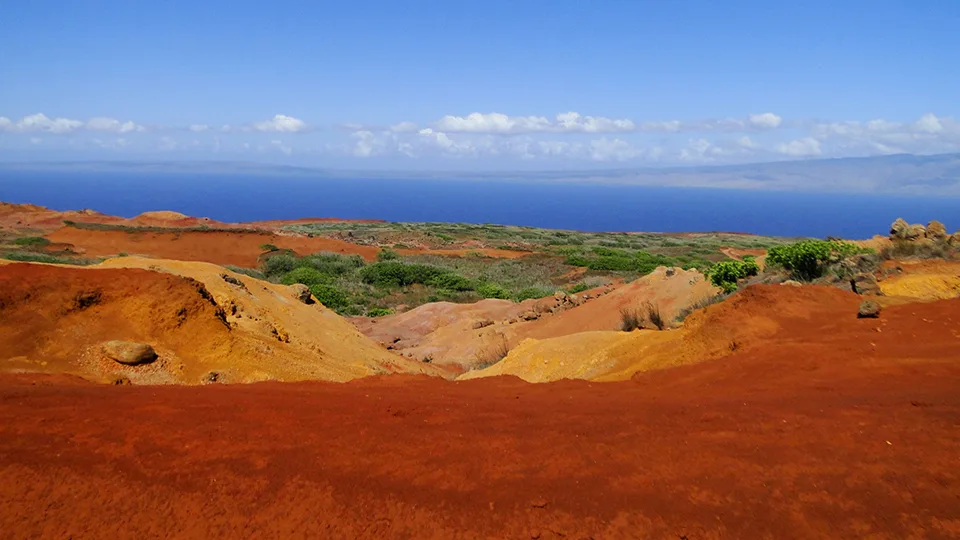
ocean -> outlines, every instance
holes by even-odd
[[[229,222],[315,217],[363,218],[393,221],[489,223],[587,231],[702,232],[719,231],[785,236],[840,237],[858,239],[886,233],[892,220],[901,216],[910,222],[926,223],[933,218],[945,222],[950,232],[960,227],[960,199],[856,194],[826,194],[585,184],[477,180],[341,179],[293,177],[259,177],[230,174],[45,172],[1,171],[0,176],[0,201],[37,204],[60,210],[89,208],[108,214],[130,217],[148,210],[168,210]]]

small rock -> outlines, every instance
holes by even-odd
[[[539,318],[540,314],[535,311],[526,311],[520,314],[520,319],[527,321],[535,320]]]
[[[565,302],[569,299],[568,298],[567,294],[563,291],[561,290],[557,290],[554,295],[554,299],[559,302]]]
[[[305,304],[313,304],[314,302],[312,295],[309,289],[306,285],[300,283],[289,285],[292,291],[295,298],[301,302]]]
[[[485,320],[481,320],[476,322],[472,325],[472,329],[481,329],[494,324],[494,322],[490,320],[486,319]]]
[[[881,308],[877,302],[869,300],[865,300],[860,304],[858,312],[858,318],[878,318],[880,314]]]
[[[157,359],[158,356],[152,346],[148,344],[116,340],[104,343],[102,347],[103,353],[108,357],[116,362],[127,365],[137,365],[150,363]]]
[[[547,502],[544,498],[540,497],[536,499],[535,499],[531,502],[531,506],[535,508],[544,508],[546,507],[548,503]]]
[[[224,273],[219,276],[225,281],[230,284],[237,286],[244,289],[246,288],[242,281],[228,274]]]
[[[803,285],[798,281],[794,280],[786,280],[779,285],[783,286],[787,286],[800,287]]]
[[[676,269],[674,268],[667,268],[665,272],[665,276],[667,277],[671,277],[675,275],[676,273]]]

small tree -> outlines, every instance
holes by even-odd
[[[759,271],[759,267],[752,257],[749,258],[745,257],[743,261],[732,260],[719,262],[713,265],[707,272],[707,276],[715,286],[720,287],[726,294],[735,291],[739,280],[756,275]]]
[[[832,240],[804,240],[793,244],[772,247],[768,252],[767,261],[771,264],[780,266],[791,272],[793,278],[804,281],[811,281],[823,275],[827,264],[835,257],[839,258],[849,256],[863,251],[860,247],[852,243]]]

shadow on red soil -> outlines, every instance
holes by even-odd
[[[624,383],[563,382],[535,385],[504,377],[459,383],[407,376],[367,379],[345,384],[313,383],[186,387],[120,387],[68,384],[37,375],[0,377],[0,527],[6,538],[199,538],[586,538],[956,538],[960,533],[960,362],[953,360],[886,362],[875,370],[844,371],[843,351],[798,357],[786,346],[781,356],[739,354],[699,366],[662,371]],[[709,366],[711,377],[693,376]]]

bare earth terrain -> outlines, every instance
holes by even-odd
[[[479,241],[477,228],[413,229],[375,222],[312,221],[291,232],[289,222],[222,224],[169,212],[153,212],[130,219],[2,204],[0,230],[9,260],[0,260],[0,538],[604,538],[705,539],[734,538],[960,539],[960,267],[953,238],[871,239],[887,256],[838,260],[831,272],[866,263],[874,266],[810,285],[788,281],[775,270],[739,282],[737,291],[724,297],[696,267],[656,266],[627,282],[596,268],[698,251],[708,257],[768,257],[751,239],[688,236],[700,245],[641,235],[582,237],[559,252],[550,247],[571,239],[568,233],[490,228]],[[523,273],[548,265],[564,284],[589,277],[578,290],[533,297],[399,304],[425,295],[423,282],[403,285],[395,313],[345,318],[316,299],[335,283],[352,294],[398,294],[389,287],[357,281],[357,268],[392,268],[375,261],[399,241],[394,260],[445,266],[448,286],[488,287],[483,271],[521,288]],[[363,257],[305,259],[321,281],[291,283],[286,276],[313,276],[298,266],[267,277],[263,243],[304,256],[322,250]],[[637,330],[622,331],[624,311],[655,305],[666,321],[661,331],[648,320]],[[149,360],[117,356],[115,342],[150,348]],[[533,251],[502,249],[516,232]],[[877,318],[864,313],[864,300],[882,309]]]

